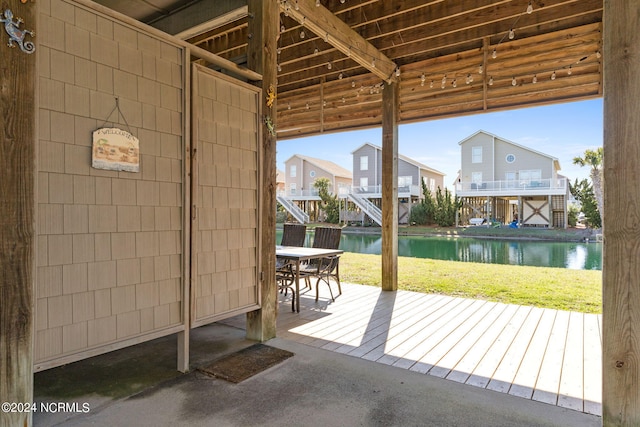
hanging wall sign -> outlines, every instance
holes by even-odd
[[[124,130],[116,128],[102,128],[93,132],[92,168],[100,169],[133,172],[139,172],[139,140],[128,132]]]

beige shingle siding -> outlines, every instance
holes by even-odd
[[[62,1],[50,8],[41,8],[38,25],[39,98],[37,220],[36,325],[35,362],[54,364],[57,359],[181,323],[181,290],[183,166],[183,128],[182,49],[74,4]],[[140,139],[141,173],[132,173],[91,169],[91,132],[104,125],[127,129]],[[169,271],[152,269],[154,264],[171,266]],[[122,114],[113,112],[117,96]]]

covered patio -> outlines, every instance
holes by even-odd
[[[384,292],[376,287],[343,283],[343,295],[332,302],[324,286],[322,297],[316,304],[314,291],[302,292],[300,313],[291,312],[289,298],[280,294],[276,336],[285,340],[456,382],[598,416],[602,415],[601,392],[602,352],[601,315],[529,307],[406,291]],[[244,329],[246,325],[245,317],[237,316],[220,322]]]
[[[293,352],[295,356],[237,384],[203,374],[199,368],[255,344],[246,338],[246,317],[238,316],[192,330],[192,372],[183,376],[174,371],[177,341],[170,336],[36,374],[35,402],[85,402],[91,410],[84,413],[35,413],[35,424],[44,427],[59,425],[121,425],[143,413],[146,425],[164,426],[187,422],[191,425],[300,425],[342,426],[346,425],[399,426],[416,424],[439,427],[443,425],[542,426],[583,427],[600,425],[599,316],[556,311],[400,291],[391,294],[375,287],[343,283],[344,294],[332,303],[325,291],[316,304],[314,291],[302,295],[303,310],[298,314],[290,312],[290,296],[279,295],[278,337],[269,341],[268,346]],[[122,375],[136,362],[136,374]]]
[[[383,238],[381,290],[380,301],[401,300],[403,293],[397,291],[397,189],[398,125],[402,123],[604,96],[605,204],[602,346],[602,421],[604,425],[640,425],[640,365],[638,359],[640,300],[635,297],[640,277],[635,212],[639,212],[640,131],[636,101],[640,95],[638,6],[635,2],[558,0],[549,2],[488,0],[432,1],[257,0],[220,2],[177,0],[134,2],[123,0],[46,0],[35,2],[9,0],[5,14],[8,42],[21,48],[6,51],[0,148],[0,238],[1,242],[0,367],[0,401],[32,402],[34,372],[168,335],[178,336],[178,369],[189,371],[190,329],[246,312],[246,338],[264,342],[277,336],[275,266],[276,140],[374,126],[382,126],[382,186]],[[142,145],[142,175],[90,169],[89,133],[111,116],[112,104],[122,107],[118,123],[146,136],[149,146]],[[597,392],[583,384],[590,394],[575,406],[597,414]],[[3,414],[0,425],[29,425],[30,414]],[[342,349],[363,348],[356,331]],[[212,284],[223,283],[224,295],[211,295]],[[35,55],[24,50],[37,32]],[[411,365],[426,370],[431,363],[427,351],[424,364]],[[224,234],[224,249],[220,244],[216,230]]]

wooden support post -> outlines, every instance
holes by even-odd
[[[523,200],[522,196],[518,196],[518,209],[517,207],[518,215],[518,224],[519,222],[520,224],[523,219]]]
[[[268,93],[271,87],[275,90],[277,86],[276,79],[277,57],[277,40],[279,29],[279,0],[249,0],[249,28],[248,63],[249,68],[262,74],[262,116],[259,124],[262,128],[261,137],[261,151],[259,170],[262,175],[262,184],[260,190],[260,220],[259,228],[261,235],[260,251],[261,293],[261,309],[247,314],[247,338],[260,341],[265,341],[276,336],[277,294],[275,278],[275,250],[276,240],[275,236],[276,190],[276,136],[271,133],[262,120],[269,119],[276,126],[277,100],[271,107],[267,106]]]
[[[382,255],[382,290],[389,291],[397,291],[398,255],[398,90],[398,83],[390,83],[383,89],[382,110]]]
[[[491,205],[491,200],[490,196],[488,196],[486,197],[485,208],[485,217],[487,224],[490,224],[491,220],[490,210],[492,212],[494,212],[494,211],[490,209]]]
[[[36,107],[36,62],[38,52],[27,54],[19,48],[7,47],[7,36],[4,31],[0,48],[2,59],[0,68],[0,168],[0,402],[33,403],[33,337],[34,331],[35,205]],[[29,29],[36,29],[37,4],[24,5],[16,0],[2,3],[6,7],[25,20],[23,26]],[[31,425],[32,420],[30,411],[4,412],[0,412],[0,427]],[[32,41],[31,36],[27,34],[25,41]]]
[[[640,255],[638,217],[640,210],[640,173],[640,108],[638,101],[640,94],[640,68],[637,63],[640,56],[640,3],[632,1],[604,1],[604,160],[604,211],[603,284],[603,426],[640,426],[640,312]]]

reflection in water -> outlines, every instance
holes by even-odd
[[[400,256],[459,261],[502,264],[538,266],[577,269],[602,270],[602,243],[555,242],[533,241],[511,241],[486,239],[406,236],[398,236],[398,252]],[[381,254],[381,237],[377,235],[355,234],[342,234],[340,248],[348,252],[371,254]],[[277,231],[276,242],[280,241],[281,231]]]

